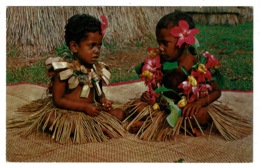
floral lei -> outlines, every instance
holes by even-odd
[[[183,89],[183,93],[178,93],[164,86],[162,86],[163,70],[171,70],[176,69],[179,67],[177,62],[167,62],[161,63],[157,48],[148,47],[147,50],[148,57],[144,61],[144,62],[136,67],[136,70],[140,78],[144,80],[145,84],[148,88],[148,92],[150,93],[150,100],[149,102],[153,110],[158,110],[166,108],[170,110],[170,114],[168,115],[166,119],[171,127],[174,127],[176,123],[179,116],[181,116],[181,108],[185,107],[187,103],[192,102],[202,97],[207,96],[212,89],[210,85],[205,82],[213,80],[212,72],[217,70],[216,69],[220,64],[216,57],[208,52],[205,52],[197,56],[199,61],[194,65],[193,65],[191,73],[189,74],[185,67],[180,67],[187,76],[187,79],[181,83],[178,87]],[[170,32],[174,37],[179,37],[178,41],[176,45],[180,48],[184,42],[185,43],[191,45],[195,44],[198,40],[193,35],[199,33],[199,30],[195,28],[190,30],[188,23],[184,20],[180,20],[178,26],[173,27]],[[179,95],[182,99],[176,105],[172,100],[161,93],[171,91]],[[162,101],[163,99],[167,101],[167,106],[163,105]]]

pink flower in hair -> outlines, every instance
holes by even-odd
[[[179,38],[177,44],[178,47],[181,47],[183,43],[190,44],[195,44],[196,41],[194,35],[199,33],[200,32],[197,28],[189,29],[189,25],[188,25],[187,21],[183,20],[180,20],[178,24],[179,25],[174,27],[170,30],[170,34],[175,37]]]
[[[101,15],[100,17],[102,22],[101,23],[101,30],[102,36],[104,36],[106,28],[108,27],[108,20],[106,16],[105,15]]]

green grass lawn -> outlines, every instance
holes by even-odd
[[[219,69],[224,78],[225,83],[221,89],[238,90],[253,90],[253,23],[246,23],[240,25],[234,26],[224,25],[220,26],[218,25],[214,26],[204,25],[197,25],[201,32],[201,33],[196,36],[200,44],[199,51],[208,51],[219,59],[222,65]],[[7,68],[6,79],[7,84],[14,83],[24,82],[35,83],[48,84],[49,80],[46,75],[44,64],[43,62],[38,62],[28,67],[21,68],[16,70]],[[112,70],[112,82],[116,82],[134,80],[138,79],[138,76],[134,72],[133,68],[116,68]],[[147,44],[151,44],[152,42],[148,40]],[[127,47],[130,48],[128,52],[131,52],[131,47]],[[112,48],[114,53],[116,48]]]

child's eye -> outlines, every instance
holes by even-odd
[[[92,43],[90,44],[91,48],[94,48],[96,45],[96,43]]]
[[[161,40],[163,41],[158,42],[159,45],[163,45],[166,46],[170,43],[167,41]]]
[[[91,43],[90,46],[92,48],[96,47],[101,48],[102,44],[103,43],[97,44],[99,43]]]
[[[162,41],[162,44],[166,46],[170,43],[167,41]]]

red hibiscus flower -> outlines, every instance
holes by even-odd
[[[150,83],[146,86],[148,86],[148,90],[150,94],[150,99],[149,103],[152,105],[154,105],[156,103],[156,99],[159,97],[159,93],[154,92],[153,87],[151,83]]]
[[[183,89],[183,93],[186,95],[190,95],[189,94],[192,90],[192,85],[187,81],[183,81],[178,87],[178,88],[182,88]]]
[[[151,48],[150,46],[148,47],[147,48],[147,54],[152,56],[156,56],[158,53],[158,48]]]
[[[192,28],[194,29],[189,30],[189,26],[187,22],[188,21],[182,20],[180,20],[178,24],[179,25],[174,27],[170,30],[170,34],[175,37],[179,38],[177,44],[178,47],[181,47],[183,43],[190,44],[195,44],[196,41],[194,35],[199,33],[199,30],[196,28]]]
[[[206,52],[202,54],[203,56],[207,58],[206,68],[211,68],[215,67],[215,68],[221,65],[217,58],[213,55],[208,52]]]
[[[144,66],[142,67],[142,71],[149,70],[150,72],[154,72],[159,68],[161,68],[160,59],[159,55],[155,56],[154,58],[154,56],[150,56],[144,60]]]
[[[197,86],[192,86],[188,80],[184,81],[178,86],[178,88],[182,88],[183,90],[183,94],[186,95],[186,98],[188,102],[191,102],[195,100],[199,97],[199,87]]]
[[[206,73],[200,72],[197,70],[192,70],[191,75],[192,76],[196,79],[198,83],[204,82],[207,80],[205,79],[211,80],[212,78],[212,76],[209,70],[206,70]]]
[[[208,95],[208,91],[211,91],[212,89],[212,87],[208,84],[200,84],[199,87],[199,97],[204,97]]]
[[[192,93],[188,98],[188,102],[193,102],[194,100],[198,99],[199,95],[199,87],[197,86],[193,87],[192,88]]]
[[[106,28],[108,27],[108,20],[106,16],[105,15],[101,15],[100,17],[102,22],[101,25],[101,30],[102,36],[104,36]]]

